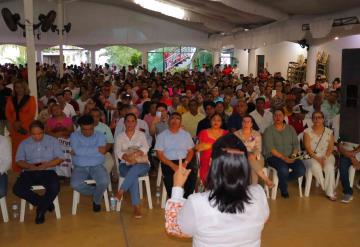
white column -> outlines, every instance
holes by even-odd
[[[28,81],[29,86],[31,93],[31,95],[35,96],[36,99],[37,97],[37,85],[36,74],[35,53],[35,44],[33,30],[33,0],[24,0],[24,7],[25,23],[26,37],[27,59]]]
[[[239,69],[240,73],[241,74],[248,75],[249,63],[249,54],[247,50],[248,49],[236,49],[235,47],[234,51],[234,55],[237,60],[238,60],[237,65]]]
[[[63,1],[61,0],[59,0],[57,4],[57,10],[58,8],[57,15],[57,24],[59,31],[59,37],[58,41],[59,47],[59,70],[60,78],[63,77],[64,71],[63,65],[64,61],[63,48],[63,34],[62,30],[64,26],[64,8]]]
[[[306,82],[310,84],[308,85],[311,85],[315,83],[316,71],[317,50],[315,46],[310,46],[308,51],[307,58],[306,77]]]
[[[213,54],[213,66],[217,65],[215,64],[220,64],[221,60],[220,55],[221,57],[221,52],[220,50],[218,51],[214,51]]]
[[[96,56],[95,52],[96,54],[96,49],[93,48],[91,49],[90,50],[91,55],[90,53],[91,61],[91,69],[94,70],[96,66]]]
[[[36,51],[36,62],[40,63],[41,65],[43,63],[42,56],[42,50],[38,49]]]
[[[142,65],[145,65],[148,70],[148,52],[149,51],[145,50],[140,51],[142,52]]]

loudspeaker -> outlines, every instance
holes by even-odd
[[[342,75],[341,98],[340,123],[340,138],[344,141],[360,144],[360,49],[343,49],[342,54]]]

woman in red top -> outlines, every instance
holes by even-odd
[[[30,136],[29,131],[29,127],[30,123],[34,120],[36,112],[36,101],[34,96],[30,96],[30,91],[28,86],[25,81],[16,81],[13,86],[14,86],[13,96],[7,98],[6,109],[6,117],[9,123],[10,127],[9,131],[11,139],[12,147],[12,167],[15,172],[21,172],[21,167],[17,166],[15,157],[17,149],[20,143],[28,137]]]
[[[210,119],[211,123],[211,128],[207,129],[201,131],[198,136],[199,142],[195,147],[198,152],[200,152],[200,177],[202,184],[205,184],[208,172],[210,165],[210,160],[212,152],[212,146],[214,142],[219,138],[223,136],[229,132],[226,130],[221,129],[222,123],[222,118],[220,114],[215,113]]]
[[[162,95],[162,99],[161,97],[160,102],[166,104],[169,108],[172,104],[172,98],[171,100],[170,95],[168,89],[163,89]]]

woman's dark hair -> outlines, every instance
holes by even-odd
[[[314,118],[315,114],[320,114],[324,120],[325,118],[325,116],[323,112],[321,111],[314,111],[312,114],[312,120]]]
[[[134,117],[136,121],[137,119],[137,118],[135,114],[133,113],[127,113],[124,118],[124,122],[128,119],[126,118],[133,117]]]
[[[245,204],[250,203],[251,199],[248,188],[251,183],[250,179],[251,175],[251,169],[247,160],[247,153],[246,148],[242,141],[233,134],[228,134],[218,139],[213,146],[212,161],[205,185],[206,189],[210,191],[209,197],[209,201],[212,206],[217,208],[220,212],[233,214],[238,213],[243,213],[245,209]]]
[[[285,112],[283,108],[279,107],[280,108],[276,108],[273,113],[275,113],[277,111],[283,112],[282,113],[285,117]]]
[[[43,123],[42,122],[38,120],[35,120],[30,123],[29,128],[30,132],[33,128],[39,128],[44,131],[45,128]]]
[[[79,126],[88,125],[92,125],[94,124],[94,120],[91,115],[85,115],[81,116],[78,120],[78,122],[77,120]]]
[[[242,119],[246,118],[250,118],[252,123],[254,123],[254,121],[251,115],[247,114],[245,114],[242,118]]]
[[[217,113],[213,114],[210,118],[210,121],[212,121],[214,117],[218,116],[218,117],[222,118],[221,119],[223,123],[223,118],[221,114]]]

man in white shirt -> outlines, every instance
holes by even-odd
[[[10,167],[12,159],[11,158],[11,152],[10,143],[8,139],[9,138],[3,137],[5,136],[0,135],[0,148],[1,152],[0,161],[0,198],[6,196],[7,192],[7,183],[8,179],[7,172]]]
[[[64,94],[63,92],[57,94],[56,97],[57,102],[59,103],[63,110],[64,114],[68,117],[72,118],[72,117],[76,116],[76,113],[73,106],[65,101]]]
[[[266,110],[265,109],[265,99],[262,97],[260,97],[256,99],[256,109],[249,114],[252,116],[259,128],[259,132],[262,134],[264,133],[265,129],[273,123],[273,117],[271,112]]]

